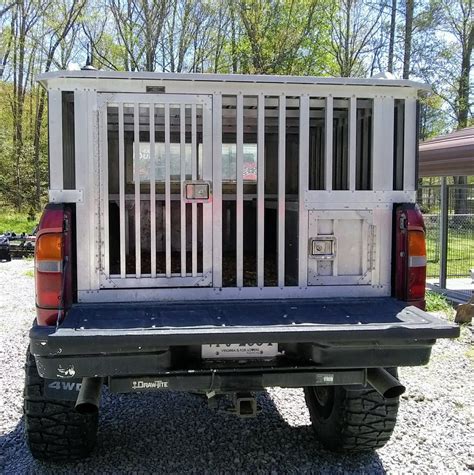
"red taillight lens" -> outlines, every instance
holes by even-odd
[[[426,246],[424,225],[422,214],[417,206],[410,204],[398,205],[396,213],[396,232],[395,243],[394,294],[398,298],[409,302],[414,305],[424,309],[425,301],[426,271],[427,258],[426,260]]]
[[[426,277],[426,248],[425,235],[424,231],[412,230],[408,230],[408,283],[407,287],[408,295],[407,301],[424,300],[425,295]]]
[[[408,296],[407,301],[415,301],[424,300],[425,296],[426,276],[426,267],[419,267],[417,268],[410,268],[408,272]],[[422,304],[418,305],[419,307],[423,306]]]
[[[69,303],[71,294],[70,287],[70,270],[65,267],[70,254],[70,237],[68,226],[69,213],[60,207],[49,205],[45,210],[41,219],[37,236],[35,250],[35,270],[36,292],[37,321],[39,325],[55,325],[59,317],[62,316]]]

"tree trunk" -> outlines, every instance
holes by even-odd
[[[470,81],[471,59],[474,43],[474,26],[473,25],[468,33],[467,40],[463,46],[462,56],[461,73],[459,82],[458,95],[458,129],[466,128],[468,125],[470,90]]]
[[[408,80],[410,73],[411,54],[412,42],[413,23],[414,7],[414,0],[406,0],[405,25],[404,50],[403,73],[403,78]]]
[[[388,59],[387,72],[393,73],[394,46],[395,42],[396,20],[397,0],[392,0],[392,4],[390,29],[389,44],[388,55]]]
[[[346,13],[345,37],[344,46],[344,58],[343,62],[344,64],[343,69],[341,72],[343,77],[350,77],[351,73],[351,64],[350,66],[351,60],[350,43],[351,29],[350,31],[351,23],[351,18],[352,0],[347,0],[346,5],[347,10]]]
[[[39,210],[40,206],[41,194],[41,177],[40,154],[40,144],[42,125],[45,103],[46,96],[44,89],[41,89],[40,94],[39,103],[35,122],[34,139],[34,156],[35,178],[35,209]]]
[[[461,186],[455,188],[454,193],[454,202],[453,204],[454,214],[468,214],[468,195],[467,191],[468,191],[466,187]],[[467,185],[467,176],[460,176],[458,177],[453,177],[454,185]]]
[[[232,2],[230,7],[231,21],[231,46],[232,68],[232,73],[238,73],[238,66],[236,42],[237,42],[236,35],[236,26],[235,11]]]

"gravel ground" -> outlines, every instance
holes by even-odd
[[[34,293],[31,261],[18,260],[0,264],[0,473],[71,473],[222,472],[275,473],[298,472],[357,473],[465,473],[474,471],[474,382],[472,334],[466,327],[460,340],[454,341],[442,340],[435,346],[430,364],[426,367],[401,369],[401,379],[409,389],[402,399],[397,428],[389,444],[376,453],[352,456],[337,456],[324,451],[313,438],[302,390],[271,389],[258,399],[263,411],[256,419],[244,420],[208,409],[200,397],[178,393],[115,395],[106,392],[102,400],[98,445],[92,457],[81,463],[58,466],[43,464],[33,460],[25,446],[22,417],[23,366],[29,327],[34,316]]]

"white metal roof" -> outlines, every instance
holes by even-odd
[[[46,87],[49,80],[54,79],[65,79],[69,78],[94,79],[156,80],[165,81],[190,81],[248,83],[269,83],[302,84],[377,86],[411,87],[420,90],[427,90],[431,88],[428,85],[423,83],[409,80],[387,79],[381,78],[357,78],[335,77],[291,76],[267,75],[220,74],[198,73],[170,73],[148,72],[126,72],[91,70],[83,70],[79,71],[58,71],[41,74],[35,79]]]

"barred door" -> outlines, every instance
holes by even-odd
[[[205,231],[212,228],[212,171],[211,98],[205,95],[139,94],[101,94],[99,100],[100,189],[101,197],[100,226],[101,288],[130,288],[212,286],[212,233]]]

